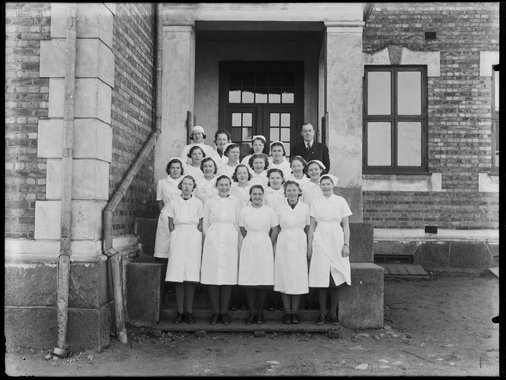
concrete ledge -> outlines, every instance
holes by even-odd
[[[372,224],[362,223],[350,223],[350,262],[374,262],[374,252],[373,248],[374,236],[374,229]]]
[[[379,328],[383,327],[384,309],[384,271],[382,267],[372,263],[351,263],[351,276],[352,282],[351,286],[346,286],[340,289],[339,293],[338,310],[338,315],[339,323],[345,327],[350,328]]]
[[[131,262],[126,265],[126,306],[127,322],[135,326],[142,326],[154,324],[160,322],[161,306],[161,287],[164,280],[164,271],[162,270],[163,264],[159,263]]]

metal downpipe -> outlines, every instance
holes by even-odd
[[[58,268],[57,289],[57,312],[58,334],[57,345],[52,352],[56,355],[62,357],[68,356],[66,338],[67,334],[68,312],[69,282],[71,246],[72,192],[73,152],[74,110],[75,87],[76,45],[77,3],[69,3],[67,8],[66,29],[65,86],[64,115],[64,126],[62,170],[61,230],[60,251]]]
[[[114,316],[115,324],[118,340],[123,343],[128,343],[127,335],[125,314],[123,296],[123,281],[121,267],[121,256],[118,251],[113,248],[113,224],[114,212],[124,196],[134,178],[153,148],[161,132],[161,78],[162,74],[161,65],[163,3],[155,3],[155,42],[156,40],[155,59],[154,91],[155,103],[154,115],[155,123],[155,128],[123,180],[111,199],[106,206],[103,213],[103,252],[108,258],[108,263],[112,277],[112,282],[114,298]]]

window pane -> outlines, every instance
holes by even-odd
[[[233,87],[234,86],[240,87],[241,85],[241,73],[239,72],[230,72],[229,81],[229,86]]]
[[[368,96],[367,99],[368,115],[391,115],[391,72],[368,72],[368,85],[367,92]]]
[[[282,99],[282,103],[294,103],[294,96],[293,89],[285,89],[283,90]]]
[[[281,101],[281,89],[279,88],[271,88],[270,90],[269,99],[269,103],[280,103]]]
[[[288,128],[282,128],[281,131],[281,136],[280,140],[284,142],[286,142],[290,141],[290,129]]]
[[[242,141],[251,141],[252,137],[252,128],[242,128]]]
[[[241,113],[232,113],[232,127],[241,126]]]
[[[241,101],[241,91],[239,90],[230,89],[229,94],[229,103],[240,103]]]
[[[268,86],[268,73],[266,72],[258,72],[256,76],[256,85],[259,86]]]
[[[286,127],[290,127],[290,113],[282,113],[281,116],[281,126]]]
[[[271,72],[269,76],[269,85],[272,86],[280,86],[281,84],[281,72]]]
[[[493,166],[499,168],[499,151],[500,147],[499,138],[499,121],[497,120],[492,120],[492,134],[493,132],[492,141],[493,141],[492,152]]]
[[[279,128],[270,128],[270,140],[271,142],[280,140],[279,139]]]
[[[242,133],[242,128],[233,128],[232,127],[231,136],[233,142],[241,141]]]
[[[421,72],[409,72],[398,72],[397,80],[398,92],[398,115],[421,115]]]
[[[421,166],[421,122],[398,122],[398,133],[397,150],[398,166]]]
[[[280,125],[279,122],[279,118],[280,114],[278,113],[271,113],[270,116],[270,126],[277,127]]]
[[[245,86],[254,86],[255,84],[255,74],[251,72],[243,72],[243,81],[242,85]]]
[[[253,103],[254,101],[254,93],[253,89],[244,89],[242,93],[242,103]]]
[[[243,121],[242,125],[246,127],[251,127],[252,125],[252,113],[244,113],[243,116]]]
[[[263,87],[258,88],[257,86],[255,97],[255,102],[258,103],[267,103],[268,90],[267,87]]]
[[[294,73],[292,72],[284,72],[282,76],[283,86],[287,87],[288,86],[294,86]]]
[[[499,83],[500,79],[499,78],[499,71],[493,71],[494,85],[494,110],[495,112],[499,112]]]
[[[368,159],[367,166],[391,166],[391,126],[389,122],[369,122],[367,125],[367,153]]]

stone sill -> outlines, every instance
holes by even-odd
[[[493,173],[479,173],[478,177],[479,187],[479,192],[489,192],[498,193],[499,191],[499,175],[492,172]]]
[[[431,173],[433,174],[413,175],[394,175],[372,174],[363,174],[362,191],[404,191],[427,192],[438,192],[442,191],[442,173]]]
[[[481,241],[493,244],[499,243],[499,230],[490,229],[478,230],[465,230],[439,229],[437,234],[424,233],[426,232],[422,229],[386,229],[374,228],[374,241],[446,241]]]

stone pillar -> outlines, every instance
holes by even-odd
[[[195,61],[195,30],[193,25],[172,25],[163,27],[162,82],[162,119],[161,124],[162,132],[155,146],[155,182],[167,176],[165,169],[166,162],[172,157],[180,155],[183,146],[187,144],[188,133],[187,128],[187,112],[194,114]],[[205,127],[205,120],[200,121]]]
[[[327,143],[330,153],[331,168],[330,173],[338,177],[339,180],[335,192],[347,199],[353,214],[350,218],[350,222],[363,222],[362,171],[362,72],[363,68],[362,57],[362,35],[364,22],[357,22],[350,23],[326,23],[326,34],[323,42],[326,54],[325,65],[325,110],[328,114],[328,138]]]

